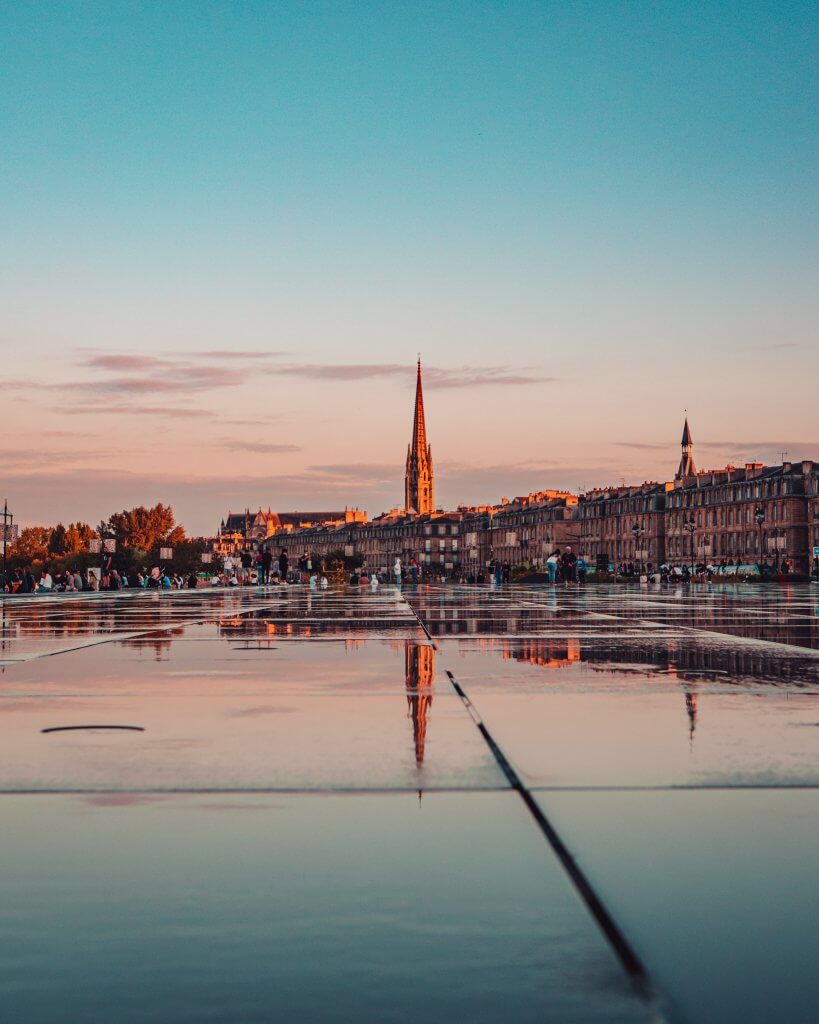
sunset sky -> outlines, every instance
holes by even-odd
[[[213,533],[228,508],[326,509],[357,505],[374,515],[401,502],[417,353],[424,361],[427,420],[441,505],[482,502],[546,487],[575,487],[673,477],[686,406],[700,466],[819,456],[817,308],[817,9],[814,3],[333,3],[6,3],[0,16],[0,335],[2,345],[0,493],[23,523],[90,520],[137,503],[170,502],[191,533]]]

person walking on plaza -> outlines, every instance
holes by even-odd
[[[280,552],[278,560],[279,572],[282,583],[286,583],[287,579],[289,559],[286,551],[283,547]]]
[[[563,573],[564,585],[566,586],[577,581],[577,558],[572,550],[571,546],[566,546],[565,550],[561,558],[561,562]]]
[[[417,584],[420,566],[415,556],[413,556],[410,562],[410,570],[413,584]]]
[[[560,559],[560,554],[558,550],[555,550],[549,557],[546,562],[550,586],[555,586],[556,584],[558,570]]]
[[[400,559],[397,555],[394,560],[393,573],[396,585],[400,587],[402,580],[402,567]]]
[[[587,561],[582,553],[578,556],[577,563],[577,574],[578,584],[581,585],[585,584],[587,572]]]
[[[266,586],[270,581],[270,574],[273,558],[272,553],[266,545],[262,554],[262,581]]]

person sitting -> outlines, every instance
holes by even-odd
[[[40,575],[40,578],[36,586],[36,592],[41,593],[52,592],[53,588],[53,578],[44,568]]]

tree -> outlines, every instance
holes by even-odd
[[[203,570],[202,554],[209,549],[208,542],[203,538],[197,538],[185,539],[183,530],[183,538],[177,541],[172,542],[169,536],[169,546],[173,546],[173,569],[185,576]]]
[[[151,551],[158,547],[181,542],[185,537],[184,528],[176,525],[172,507],[158,503],[153,508],[142,506],[111,515],[108,520],[100,524],[100,536],[113,537],[117,543],[117,549],[138,549],[145,552]]]
[[[65,553],[71,555],[79,554],[88,550],[90,540],[99,536],[87,523],[80,522],[70,524],[66,531],[66,548]]]
[[[10,547],[9,554],[11,559],[20,565],[25,565],[37,561],[44,561],[49,555],[49,543],[53,532],[50,528],[34,526],[22,530],[16,543]]]
[[[66,529],[62,523],[58,523],[51,532],[48,544],[48,551],[50,555],[61,556],[67,552],[67,533]]]

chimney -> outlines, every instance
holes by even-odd
[[[802,460],[801,467],[802,465],[802,474],[806,476],[812,472],[813,466],[813,460]]]

